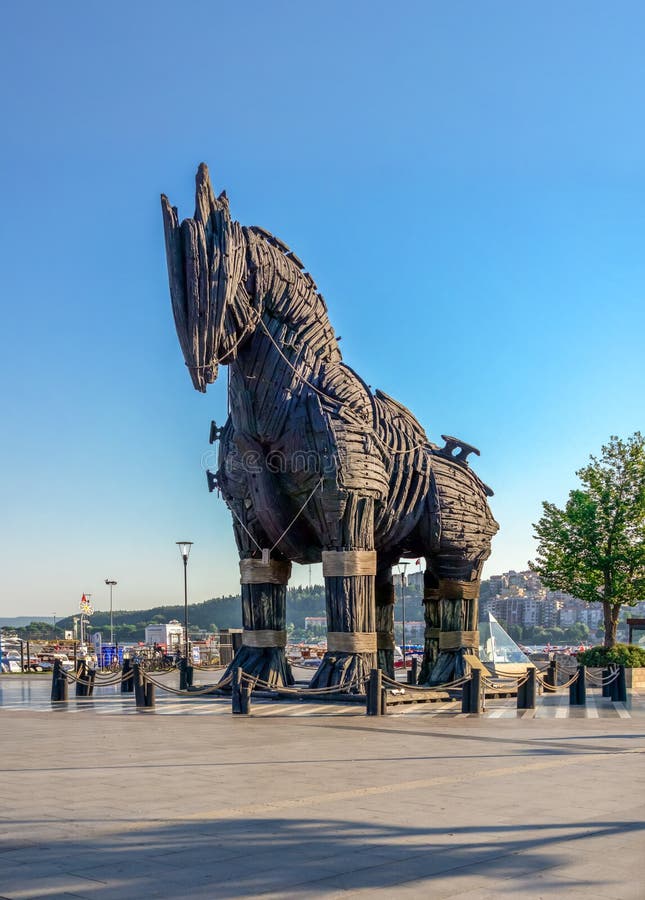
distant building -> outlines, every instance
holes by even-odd
[[[314,630],[316,629],[325,630],[327,625],[327,619],[324,615],[320,617],[305,617],[304,623],[305,625],[305,629],[310,629]]]
[[[166,624],[152,624],[145,627],[145,643],[149,645],[158,644],[166,647],[168,650],[178,648],[181,644],[183,640],[183,628],[179,622],[174,620]]]

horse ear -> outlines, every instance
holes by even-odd
[[[205,226],[209,219],[212,212],[218,209],[219,205],[215,198],[210,179],[208,167],[205,163],[200,163],[197,171],[196,178],[195,211],[194,219]]]

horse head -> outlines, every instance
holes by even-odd
[[[195,389],[205,393],[206,385],[216,381],[219,363],[225,364],[231,360],[240,343],[251,333],[257,321],[257,315],[252,307],[252,267],[249,263],[248,244],[244,229],[236,222],[231,220],[228,201],[224,191],[217,198],[212,188],[207,166],[201,163],[196,176],[195,216],[179,223],[177,208],[171,206],[165,194],[161,197],[171,298],[178,337]]]

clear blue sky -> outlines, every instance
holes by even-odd
[[[347,360],[365,379],[409,405],[434,439],[452,433],[482,448],[475,469],[496,491],[492,506],[501,527],[487,572],[524,567],[535,550],[530,531],[543,499],[561,502],[575,482],[574,472],[613,432],[625,437],[643,425],[645,257],[645,13],[641,3],[570,2],[247,2],[27,2],[3,5],[0,50],[2,220],[0,226],[2,417],[0,511],[0,615],[71,613],[84,590],[105,610],[107,576],[119,580],[114,604],[127,609],[180,600],[184,591],[176,539],[192,538],[191,600],[237,590],[238,573],[228,512],[207,489],[201,465],[211,418],[224,421],[225,378],[202,396],[193,391],[177,343],[169,303],[159,204],[161,191],[191,215],[194,168],[205,159],[217,188],[226,188],[239,221],[266,226],[297,250],[324,293]]]

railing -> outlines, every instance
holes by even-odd
[[[74,672],[64,670],[59,659],[53,667],[51,698],[54,702],[67,701],[69,684],[75,684],[76,697],[92,697],[95,687],[120,686],[122,693],[134,693],[136,708],[154,709],[156,688],[174,695],[193,698],[208,695],[231,696],[232,712],[236,714],[250,714],[252,694],[261,699],[323,700],[365,703],[367,716],[386,715],[389,701],[400,702],[402,698],[396,695],[405,695],[405,703],[444,699],[446,692],[461,694],[462,713],[479,714],[483,711],[486,692],[499,688],[499,683],[482,667],[472,668],[469,674],[445,683],[426,687],[401,683],[389,677],[380,669],[372,669],[369,678],[355,680],[347,684],[316,688],[276,685],[244,672],[240,667],[233,668],[227,676],[215,684],[197,687],[192,684],[192,668],[186,664],[180,665],[180,682],[178,688],[161,680],[136,661],[125,660],[122,671],[104,674],[88,668],[86,661],[80,661]],[[562,684],[558,683],[558,668],[551,664],[545,671],[532,667],[520,676],[504,675],[504,682],[516,682],[518,709],[536,709],[539,688],[546,693],[562,693],[568,690],[570,706],[586,705],[586,684],[602,689],[603,695],[615,702],[627,702],[625,666],[611,666],[598,675],[581,665],[569,670],[559,669],[567,678]],[[222,671],[228,667],[208,667],[207,671]]]

